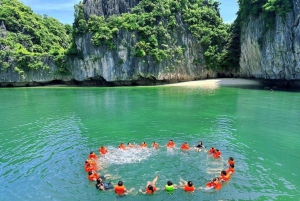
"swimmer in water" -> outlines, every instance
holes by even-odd
[[[156,191],[160,189],[158,188],[156,188],[156,183],[159,177],[159,175],[157,175],[153,180],[152,182],[148,181],[145,188],[145,191],[142,191],[142,189],[139,190],[140,193],[147,194],[152,194],[156,192]]]
[[[89,158],[95,160],[97,160],[98,157],[97,156],[92,150],[89,155]]]
[[[140,146],[140,148],[147,148],[147,146],[148,146],[146,142],[142,142]]]
[[[125,143],[120,143],[120,146],[119,144],[118,149],[126,150],[126,148],[124,144]]]
[[[122,195],[120,196],[125,195],[132,192],[134,189],[135,188],[131,188],[128,192],[124,185],[122,181],[119,181],[117,185],[115,185],[114,189],[116,194],[120,195]]]
[[[165,186],[165,190],[168,192],[173,192],[176,188],[177,190],[177,185],[172,183],[171,181],[168,181],[166,185]]]
[[[203,141],[199,141],[197,145],[194,145],[195,150],[198,152],[200,152],[204,147],[205,149],[205,147],[202,142]]]
[[[169,140],[169,141],[166,145],[167,148],[175,148],[175,142],[174,144],[173,140]]]
[[[108,153],[108,151],[106,147],[105,146],[101,146],[99,149],[100,156],[101,155],[106,155],[104,154]]]
[[[103,191],[107,190],[114,189],[114,187],[112,183],[110,182],[103,182],[102,178],[100,176],[97,180],[97,183],[95,184],[96,188]]]
[[[187,181],[183,180],[180,176],[180,181],[179,183],[181,188],[188,192],[192,192],[196,189],[195,188],[192,182],[191,181]]]
[[[183,151],[188,151],[190,148],[187,142],[185,142],[182,144],[180,149]]]
[[[219,149],[216,149],[215,153],[213,155],[214,158],[217,159],[221,157],[221,151],[220,153]]]
[[[152,145],[153,148],[158,149],[159,147],[158,143],[157,142],[153,142]]]
[[[92,171],[88,172],[88,179],[91,181],[97,181],[97,179],[101,176],[95,171]]]
[[[212,148],[207,152],[210,154],[214,154],[216,150],[214,147],[210,147]]]
[[[233,157],[229,157],[228,162],[228,166],[231,164],[233,164],[234,166],[235,162]]]
[[[219,178],[215,178],[210,181],[211,182],[206,183],[206,187],[205,188],[201,187],[199,187],[199,189],[208,190],[213,189],[218,190],[222,188],[222,184],[219,180]]]
[[[233,174],[235,170],[234,168],[234,164],[230,164],[227,170],[226,171],[227,174]]]
[[[129,142],[127,144],[127,148],[137,148],[139,146],[135,144],[136,143],[132,144]]]
[[[222,182],[226,182],[230,179],[230,175],[232,174],[226,174],[228,173],[224,170],[222,171],[221,172],[221,176],[219,178],[220,181]]]

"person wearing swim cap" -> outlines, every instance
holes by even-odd
[[[140,189],[139,192],[145,194],[152,194],[156,192],[156,191],[160,189],[158,188],[156,188],[156,183],[159,177],[159,175],[157,175],[153,180],[152,182],[148,181],[145,188],[145,192]]]
[[[108,182],[103,182],[102,178],[100,176],[97,180],[97,183],[95,184],[96,188],[103,191],[107,190],[114,189],[114,187],[112,183],[110,182],[106,183]]]
[[[181,145],[180,149],[183,151],[188,151],[190,148],[187,142],[185,142]]]
[[[174,144],[173,140],[169,140],[169,141],[166,145],[167,148],[175,148],[175,142]]]
[[[134,189],[135,188],[131,188],[128,192],[124,185],[122,181],[119,181],[117,185],[115,185],[114,189],[116,194],[121,195],[121,196],[132,192]]]
[[[158,149],[159,147],[158,143],[157,142],[153,142],[152,145],[153,148]]]
[[[200,152],[204,147],[205,149],[205,147],[202,142],[203,141],[199,141],[197,145],[194,145],[195,150],[198,152]]]
[[[183,180],[180,176],[180,180],[179,183],[181,188],[188,192],[192,192],[196,189],[195,188],[192,182],[191,181],[187,181]]]
[[[165,186],[165,190],[168,192],[173,192],[176,188],[177,190],[177,185],[172,183],[171,181],[168,181],[166,185]]]

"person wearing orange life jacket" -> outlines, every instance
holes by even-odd
[[[120,149],[126,150],[126,148],[124,144],[125,143],[121,143],[118,147]]]
[[[226,171],[227,174],[233,174],[235,170],[234,168],[234,164],[230,164],[227,170]]]
[[[183,180],[180,176],[180,180],[179,183],[181,188],[185,190],[184,191],[188,192],[192,192],[196,189],[195,188],[192,182],[191,181],[187,181]]]
[[[87,159],[85,162],[85,167],[84,165],[85,169],[89,166],[90,169],[91,167],[91,165],[93,169],[96,170],[98,169],[97,164],[94,160],[90,159]]]
[[[210,154],[214,154],[216,150],[214,147],[210,147],[212,148],[207,152]]]
[[[224,170],[222,171],[221,172],[221,177],[220,175],[219,180],[223,182],[227,182],[230,178],[230,174],[227,174],[225,170]]]
[[[143,192],[141,188],[139,191],[140,193],[147,194],[152,194],[156,192],[156,191],[160,189],[158,188],[156,188],[156,183],[159,177],[159,175],[156,175],[156,176],[153,180],[152,182],[148,181],[145,188],[145,192]]]
[[[89,155],[89,158],[95,160],[97,160],[98,157],[97,156],[92,150]]]
[[[147,148],[147,146],[148,146],[146,142],[142,142],[140,146],[140,148]]]
[[[88,163],[88,164],[85,165],[85,171],[88,172],[92,171],[96,171],[98,169],[96,167]]]
[[[95,171],[92,171],[88,172],[88,179],[91,181],[97,181],[97,179],[101,176]]]
[[[208,190],[213,189],[218,190],[222,188],[222,184],[219,180],[219,178],[213,178],[211,181],[206,183],[206,187],[205,188],[199,187],[199,189]]]
[[[175,142],[174,144],[173,140],[169,140],[169,141],[166,145],[167,148],[175,148]]]
[[[190,149],[190,148],[187,142],[184,142],[181,146],[180,150],[181,148],[181,150],[186,151]]]
[[[153,148],[158,149],[159,147],[158,143],[157,142],[153,142],[152,145]]]
[[[221,154],[222,153],[218,150],[220,149],[216,149],[215,154],[214,152],[213,156],[215,159],[220,158]]]
[[[127,144],[127,148],[137,148],[138,146],[138,145],[134,143],[133,146],[129,141]]]
[[[228,161],[228,165],[229,165],[233,164],[234,166],[235,162],[233,157],[229,157]]]
[[[106,147],[105,146],[101,146],[99,149],[99,153],[102,155],[106,155],[104,154],[108,153],[108,151]]]
[[[116,194],[121,195],[127,194],[133,191],[134,189],[135,188],[131,188],[128,192],[124,185],[122,181],[119,181],[118,183],[114,188]]]

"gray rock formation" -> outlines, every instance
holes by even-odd
[[[145,78],[156,80],[178,80],[182,81],[187,80],[201,79],[209,77],[216,77],[216,73],[206,70],[202,50],[202,48],[188,30],[188,27],[183,23],[180,14],[175,18],[180,26],[173,32],[171,37],[175,39],[176,46],[181,46],[186,48],[183,57],[175,57],[175,59],[165,61],[158,63],[150,56],[139,58],[135,57],[132,49],[137,42],[137,33],[120,29],[114,43],[117,47],[116,50],[108,50],[104,44],[97,47],[93,46],[91,42],[92,34],[87,34],[76,38],[77,49],[83,53],[83,60],[77,58],[70,60],[71,66],[71,71],[74,79],[81,81],[95,77],[101,77],[110,82],[134,81]],[[104,1],[100,0],[86,0],[84,3],[84,11],[87,19],[94,14],[108,17],[111,15],[119,15],[125,12],[130,12],[131,9],[138,4],[139,0],[108,0]],[[171,46],[175,44],[166,44]]]
[[[242,29],[241,44],[241,48],[240,69],[239,76],[244,77],[250,77],[267,79],[290,80],[300,80],[300,4],[299,0],[293,0],[293,11],[288,13],[285,20],[278,16],[276,18],[275,29],[268,31],[264,36],[263,31],[264,22],[262,17],[256,19],[250,18],[249,23]]]

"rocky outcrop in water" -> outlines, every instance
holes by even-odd
[[[276,16],[276,23],[274,29],[270,29],[267,33],[263,33],[264,27],[264,21],[262,17],[256,19],[252,18],[249,19],[249,23],[242,28],[241,43],[240,71],[238,76],[244,77],[259,78],[270,80],[285,80],[287,81],[300,80],[300,2],[297,0],[293,0],[293,10],[286,15],[286,19],[282,19],[280,16]]]

